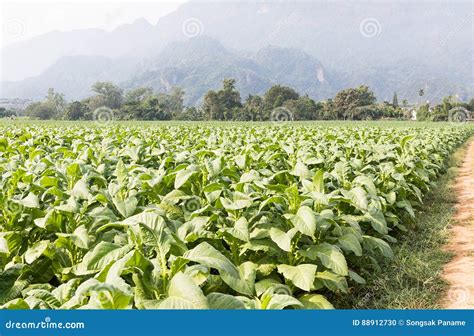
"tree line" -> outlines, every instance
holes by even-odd
[[[67,103],[63,95],[50,88],[44,100],[30,104],[22,113],[32,119],[94,120],[94,112],[102,108],[109,108],[115,120],[201,120],[244,121],[293,120],[366,120],[389,119],[410,119],[414,108],[404,99],[400,105],[395,92],[391,101],[378,102],[374,93],[368,86],[361,86],[340,91],[332,99],[316,102],[307,95],[302,95],[290,87],[275,84],[262,95],[249,95],[243,100],[234,79],[224,79],[221,89],[208,91],[199,105],[186,107],[184,103],[185,92],[179,88],[174,88],[168,93],[157,93],[147,87],[140,87],[125,91],[111,82],[97,82],[92,87],[93,96],[80,100]],[[433,106],[426,103],[415,106],[418,120],[444,121],[448,119],[450,110],[458,105],[474,112],[474,98],[468,103],[461,103],[451,96],[443,99],[443,103]],[[12,115],[12,111],[0,108],[0,118]],[[420,89],[420,100],[425,93]]]

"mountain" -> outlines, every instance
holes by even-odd
[[[95,81],[104,80],[115,82],[125,89],[140,87],[150,87],[159,92],[169,92],[174,87],[181,87],[186,91],[185,100],[187,104],[194,104],[200,101],[208,90],[220,88],[224,78],[235,78],[243,99],[249,94],[262,94],[272,85],[278,83],[295,87],[298,91],[320,99],[335,92],[325,77],[325,70],[317,59],[299,50],[277,47],[267,47],[254,54],[246,55],[226,48],[218,41],[201,35],[183,42],[171,43],[156,56],[142,60],[130,58],[109,58],[101,56],[68,56],[62,58],[40,75],[18,82],[4,82],[3,89],[4,94],[13,97],[30,97],[40,100],[50,86],[65,94],[67,99],[81,99],[91,95],[90,87]]]
[[[275,47],[263,48],[255,54],[244,56],[237,52],[226,49],[222,44],[215,40],[207,37],[197,37],[184,42],[176,42],[171,44],[156,57],[143,64],[141,72],[133,79],[125,83],[125,88],[131,88],[139,86],[149,86],[158,91],[168,91],[174,86],[179,86],[185,90],[187,103],[193,104],[200,100],[209,89],[219,88],[224,78],[233,78],[237,80],[237,87],[241,92],[243,99],[249,94],[262,94],[272,85],[277,83],[294,87],[299,91],[320,99],[334,91],[324,77],[324,69],[317,59],[301,51],[287,48]]]
[[[93,84],[98,81],[111,81],[117,83],[124,81],[132,75],[137,63],[136,59],[120,58],[116,58],[112,59],[104,56],[65,56],[47,69],[40,75],[16,82],[2,82],[2,97],[10,97],[27,98],[35,100],[40,100],[46,95],[48,88],[54,88],[65,95],[67,99],[77,99],[84,98],[93,94],[90,89]]]
[[[99,56],[115,58],[118,57],[135,57],[131,48],[135,42],[146,37],[151,30],[153,26],[143,19],[130,24],[121,25],[110,33],[100,29],[88,29],[76,30],[65,32],[54,31],[34,38],[7,46],[1,50],[2,76],[2,81],[17,81],[36,76],[40,74],[65,56]]]
[[[190,101],[196,100],[205,90],[197,86],[204,82],[214,87],[220,78],[232,75],[240,81],[242,88],[255,88],[258,92],[270,83],[279,82],[297,87],[315,97],[327,97],[335,90],[358,84],[369,84],[380,99],[390,98],[396,90],[400,97],[413,101],[418,99],[418,90],[424,87],[427,99],[436,100],[445,95],[457,94],[464,99],[474,94],[474,68],[472,30],[473,3],[469,1],[393,2],[346,1],[290,2],[212,2],[190,1],[152,25],[143,20],[119,27],[111,32],[96,30],[80,30],[69,32],[54,32],[2,49],[4,74],[2,78],[17,81],[49,71],[64,56],[87,56],[141,60],[133,77],[127,79],[125,84],[148,83],[157,88],[165,88],[180,82],[189,89]],[[225,50],[213,50],[209,44],[202,47],[205,57],[201,60],[178,48],[173,50],[181,42],[204,36],[217,40]],[[12,90],[2,90],[0,96],[6,97]],[[15,85],[22,87],[21,83],[8,83],[5,88]],[[73,68],[63,67],[64,71],[74,72]],[[184,55],[187,63],[177,61]],[[276,52],[271,48],[285,48]],[[214,57],[217,64],[211,65]],[[309,64],[316,59],[318,64]],[[292,71],[284,70],[287,65]]]

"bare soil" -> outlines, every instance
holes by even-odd
[[[442,306],[449,309],[474,309],[474,140],[471,139],[466,151],[466,155],[456,178],[454,188],[457,200],[453,225],[450,229],[450,238],[446,248],[454,254],[454,258],[444,268],[442,276],[450,285],[445,296],[442,301]]]

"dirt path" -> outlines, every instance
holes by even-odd
[[[456,179],[454,188],[457,196],[456,213],[454,217],[454,224],[450,231],[450,240],[446,248],[456,254],[451,262],[446,265],[443,271],[443,278],[451,284],[442,303],[443,307],[451,309],[474,309],[474,140],[471,139],[463,162]]]

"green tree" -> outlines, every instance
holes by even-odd
[[[468,104],[467,104],[468,106],[466,108],[471,111],[474,111],[474,98],[471,98]]]
[[[145,113],[141,110],[146,107],[144,105],[146,100],[150,98],[153,94],[153,89],[146,87],[140,87],[127,91],[124,97],[123,102],[118,114],[118,118],[126,120],[141,119]]]
[[[6,109],[5,107],[0,107],[0,118],[16,117],[16,113],[15,111],[10,109]]]
[[[203,110],[205,114],[208,118],[208,120],[223,120],[223,106],[221,106],[217,92],[211,90],[206,93],[202,107]]]
[[[395,91],[392,99],[392,106],[396,108],[398,108],[399,104],[398,106],[398,99],[397,94]]]
[[[294,100],[288,100],[282,105],[286,108],[292,113],[293,120],[311,120],[322,119],[323,115],[323,109],[322,104],[318,104],[312,99],[306,95]]]
[[[289,100],[295,100],[299,98],[299,94],[293,89],[289,87],[278,85],[274,85],[265,93],[264,97],[265,107],[267,111],[271,111],[276,108],[283,106],[284,103]]]
[[[45,101],[45,103],[50,105],[54,107],[56,110],[57,117],[58,116],[62,115],[67,104],[64,95],[55,91],[53,88],[49,88],[48,91]]]
[[[161,93],[157,95],[158,98],[165,112],[173,118],[178,115],[182,113],[184,109],[184,99],[185,91],[180,88],[174,87],[169,94]]]
[[[50,119],[57,117],[57,107],[52,104],[48,102],[36,102],[27,106],[25,110],[25,115],[33,119],[47,120]]]
[[[356,88],[351,88],[343,90],[337,93],[334,99],[334,107],[336,114],[337,119],[359,119],[358,111],[360,114],[360,109],[358,110],[357,108],[370,105],[376,103],[376,98],[373,92],[366,86],[360,86]]]
[[[240,93],[235,86],[236,81],[233,79],[224,79],[222,89],[216,92],[216,91],[211,90],[206,93],[202,107],[205,113],[209,118],[211,120],[231,120],[236,119],[242,106]]]
[[[88,110],[87,105],[79,101],[72,101],[66,108],[64,114],[64,118],[68,120],[83,120],[87,119],[87,114]]]
[[[124,104],[138,104],[142,102],[143,100],[152,95],[153,95],[153,89],[149,87],[138,87],[133,89],[126,92],[123,101]]]
[[[258,121],[268,120],[269,116],[265,116],[265,109],[264,100],[261,96],[255,95],[249,95],[246,100],[242,111],[239,120],[243,120]]]
[[[114,84],[110,82],[96,82],[92,87],[92,91],[96,93],[99,98],[98,100],[104,104],[102,105],[113,109],[117,109],[121,106],[123,98],[123,90]],[[101,107],[100,105],[95,108]]]

